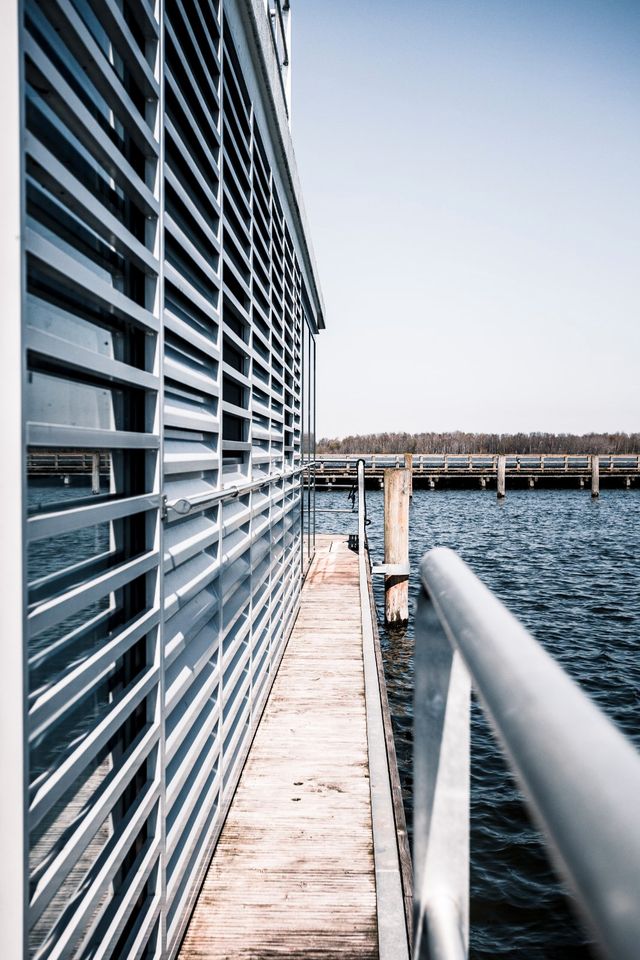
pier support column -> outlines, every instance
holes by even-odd
[[[591,494],[592,498],[598,498],[600,490],[599,468],[600,462],[599,464],[600,459],[598,455],[593,455],[591,458]]]
[[[410,485],[409,490],[409,494],[410,500],[412,500],[413,494],[413,454],[409,453],[405,453],[404,458],[404,463],[405,469],[409,471],[409,481]]]
[[[411,472],[406,469],[393,469],[384,470],[384,539],[385,547],[384,560],[385,564],[396,564],[408,566],[409,559],[408,540],[409,518],[409,504],[411,484]],[[388,625],[405,625],[408,621],[408,591],[409,579],[407,574],[385,575],[385,620]]]
[[[100,494],[100,453],[92,453],[92,494]]]
[[[499,455],[497,465],[497,495],[498,499],[503,499],[506,494],[506,457],[503,455]]]

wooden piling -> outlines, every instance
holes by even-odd
[[[504,498],[506,494],[506,457],[503,455],[499,455],[497,462],[497,495],[498,499]]]
[[[409,554],[409,504],[411,484],[411,470],[391,468],[384,471],[384,540],[385,546],[384,563],[404,565],[408,570]],[[407,573],[385,575],[385,620],[387,624],[402,625],[408,623],[408,593],[409,579]]]
[[[600,459],[598,455],[592,455],[591,460],[591,496],[596,499],[599,495],[600,489],[599,473]]]
[[[404,465],[405,469],[409,471],[409,497],[411,501],[413,494],[413,454],[409,453],[405,453],[404,458]]]

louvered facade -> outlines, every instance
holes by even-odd
[[[313,460],[315,439],[315,336],[324,323],[288,127],[289,4],[270,10],[257,0],[24,0],[17,14],[20,39],[21,207],[21,348],[24,366],[22,401],[14,400],[24,430],[18,502],[22,501],[24,579],[22,676],[24,699],[22,816],[12,833],[23,852],[24,880],[13,893],[22,910],[0,935],[7,952],[20,936],[24,955],[35,959],[175,957],[200,880],[213,850],[295,615],[305,568],[313,552]],[[93,454],[94,478],[28,476],[28,452]]]

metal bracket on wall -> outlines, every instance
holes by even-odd
[[[405,576],[410,574],[410,565],[401,563],[395,564],[391,563],[383,564],[385,563],[373,565],[371,570],[372,574],[383,574],[387,576]]]

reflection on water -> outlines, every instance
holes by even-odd
[[[640,491],[607,490],[595,503],[584,491],[510,491],[502,504],[490,491],[415,491],[410,521],[411,594],[415,600],[418,586],[417,567],[423,552],[436,545],[454,547],[548,650],[631,738],[640,746],[640,622],[637,609],[640,595]],[[471,882],[472,959],[499,957],[521,960],[582,960],[592,956],[553,874],[537,832],[530,821],[518,791],[477,703],[472,706]],[[411,821],[411,778],[413,623],[405,632],[380,630],[406,813]],[[367,493],[368,514],[372,521],[368,531],[373,558],[377,561],[383,557],[383,497],[379,491]],[[319,513],[317,521],[319,531],[355,531],[355,517]],[[345,507],[345,492],[318,493],[318,507]],[[383,578],[375,577],[373,586],[380,616],[383,610]]]

